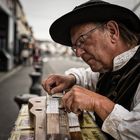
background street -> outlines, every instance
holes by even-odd
[[[19,109],[17,105],[14,100],[14,98],[15,96],[20,94],[29,93],[29,89],[31,85],[32,82],[30,76],[29,78],[29,74],[36,70],[32,67],[34,66],[19,66],[15,71],[10,73],[13,73],[8,76],[6,76],[7,74],[0,74],[0,79],[2,79],[5,75],[6,78],[0,81],[0,140],[7,140],[11,131],[13,127],[19,111]],[[45,79],[46,76],[47,78],[47,75],[52,73],[63,74],[65,70],[66,70],[72,67],[87,67],[87,65],[80,60],[78,60],[74,57],[70,58],[60,56],[58,57],[44,58],[43,77],[42,79]],[[45,96],[45,92],[42,88],[42,92]]]

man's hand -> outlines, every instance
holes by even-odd
[[[71,90],[64,95],[62,99],[62,104],[65,109],[69,112],[73,112],[77,114],[79,114],[79,112],[84,110],[89,111],[95,111],[101,118],[103,120],[110,114],[113,109],[115,104],[112,101],[105,97],[101,95],[91,91],[79,86],[74,86]]]
[[[47,79],[42,82],[42,85],[45,90],[50,94],[54,94],[60,92],[61,92],[72,87],[75,83],[75,79],[74,75],[62,76],[64,75],[50,75]]]

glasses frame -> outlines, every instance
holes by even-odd
[[[81,35],[77,38],[75,42],[72,46],[73,47],[71,47],[74,53],[76,53],[77,48],[83,48],[84,47],[84,43],[85,43],[87,38],[91,35],[91,33],[95,32],[95,31],[104,25],[104,23],[102,24],[100,24],[96,26],[96,27]]]

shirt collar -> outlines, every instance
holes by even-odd
[[[113,71],[116,71],[122,68],[134,55],[139,47],[140,46],[137,46],[133,48],[115,57],[113,63]]]

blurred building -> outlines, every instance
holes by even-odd
[[[15,45],[14,49],[15,63],[18,63],[16,64],[20,63],[21,58],[20,57],[21,52],[24,48],[28,48],[28,49],[32,48],[32,45],[34,41],[32,29],[29,25],[27,21],[26,16],[24,12],[24,10],[19,0],[16,0],[16,9],[15,7],[16,13],[15,11],[16,15],[16,20],[15,35]]]
[[[31,27],[29,26],[21,4],[20,4],[19,0],[0,0],[0,41],[0,71],[8,71],[12,69],[17,65],[20,63],[20,54],[25,45],[30,45],[33,41],[33,35]]]
[[[69,56],[73,55],[73,51],[72,51],[71,47],[67,47],[63,45],[57,43],[53,41],[47,40],[35,40],[36,44],[41,50],[42,57],[51,56],[55,55],[56,56]]]
[[[140,1],[138,0],[137,0],[136,4],[135,2],[133,9],[132,7],[132,11],[136,13],[139,18],[140,18]]]

